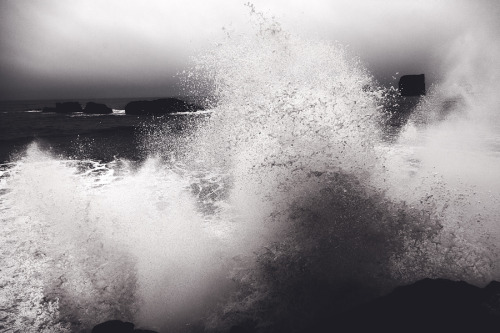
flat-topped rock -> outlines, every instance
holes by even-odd
[[[85,113],[94,114],[109,114],[113,112],[111,108],[110,108],[104,104],[92,102],[88,102],[85,107],[86,108],[82,111]]]
[[[421,96],[426,94],[425,81],[425,74],[420,74],[418,75],[404,75],[400,78],[399,83],[399,89],[401,96]]]
[[[198,111],[203,109],[203,108],[194,104],[175,98],[166,98],[149,101],[136,101],[130,102],[126,105],[125,109],[125,113],[131,115],[162,115],[175,113],[182,112],[193,112]]]

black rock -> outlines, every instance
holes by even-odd
[[[61,103],[56,103],[56,107],[44,107],[41,112],[50,112],[63,113],[67,113],[82,112],[82,109],[81,105],[77,102],[65,102]]]
[[[230,328],[229,333],[251,333],[256,332],[256,331],[255,327],[251,327],[242,325],[235,325]]]
[[[149,101],[133,101],[128,103],[125,107],[125,113],[127,114],[136,115],[140,115],[147,114],[149,107]]]
[[[127,104],[125,108],[125,113],[131,115],[162,115],[180,112],[192,112],[197,111],[203,109],[198,106],[184,101],[176,98],[166,98],[164,99],[159,99],[151,101],[134,101]]]
[[[485,288],[480,288],[466,283],[441,279],[425,279],[408,286],[398,287],[391,293],[366,304],[353,308],[339,318],[338,327],[339,331],[360,332],[495,332],[500,332],[500,315],[498,311],[500,292],[500,286],[497,281]]]
[[[424,73],[419,75],[405,75],[400,78],[399,83],[399,89],[401,96],[420,96],[426,94],[425,83],[425,77]]]
[[[56,108],[54,107],[44,107],[42,110],[42,112],[56,112]]]
[[[138,329],[134,329],[134,324],[129,322],[125,322],[118,320],[111,320],[97,325],[92,329],[91,333],[158,333],[154,331]]]
[[[94,114],[109,114],[113,112],[111,108],[110,108],[104,104],[91,102],[88,102],[85,107],[86,108],[82,111],[85,113]]]
[[[65,113],[82,112],[82,108],[79,102],[64,102],[62,103],[56,103],[56,108],[55,108],[57,113]]]
[[[92,333],[133,333],[134,331],[134,324],[129,322],[125,322],[118,320],[111,320],[97,325],[92,329]]]

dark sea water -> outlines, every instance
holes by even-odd
[[[197,58],[185,82],[188,93],[206,92],[206,81],[212,82],[213,106],[205,113],[152,118],[123,115],[124,100],[103,101],[114,109],[113,115],[66,115],[37,112],[48,101],[2,102],[0,122],[0,332],[88,332],[95,324],[111,319],[131,321],[142,327],[165,332],[226,332],[236,324],[261,332],[303,332],[330,322],[352,306],[389,292],[395,287],[428,277],[461,280],[480,286],[500,278],[500,132],[498,112],[500,101],[492,83],[471,79],[473,89],[448,84],[459,71],[450,72],[448,79],[430,89],[426,96],[410,101],[395,97],[394,89],[380,88],[367,69],[341,45],[328,42],[302,40],[277,29],[274,22],[263,21],[258,34],[234,39]]]
[[[138,147],[138,131],[143,127],[162,120],[125,115],[125,106],[128,102],[136,100],[152,100],[156,98],[111,98],[109,99],[76,100],[84,107],[87,102],[92,101],[105,104],[113,109],[113,113],[108,115],[97,115],[81,113],[61,114],[41,111],[43,107],[53,107],[58,102],[65,102],[71,100],[0,101],[0,162],[5,163],[24,150],[29,143],[34,142],[56,154],[77,158],[85,157],[109,161],[116,157],[123,157],[134,160],[143,157]],[[171,115],[169,119],[173,122],[182,116]]]

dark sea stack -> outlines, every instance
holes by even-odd
[[[400,78],[399,83],[399,89],[401,96],[421,96],[426,94],[425,83],[425,77],[424,73],[419,75],[405,75]]]
[[[85,107],[83,111],[84,113],[93,114],[110,114],[114,111],[110,108],[104,104],[92,102],[88,102]]]
[[[353,308],[340,318],[340,331],[359,332],[464,332],[500,332],[500,283],[494,281],[484,288],[480,288],[461,281],[453,281],[442,279],[425,279],[410,285],[396,288],[393,292],[366,304]]]
[[[158,333],[155,331],[138,329],[134,329],[134,324],[129,322],[125,322],[118,320],[111,320],[97,325],[92,329],[91,333]]]
[[[164,99],[159,99],[151,101],[134,101],[127,104],[125,108],[125,113],[131,115],[162,115],[181,112],[193,112],[198,111],[203,109],[198,106],[184,101],[176,98],[166,98]]]
[[[82,108],[79,102],[64,102],[62,103],[56,103],[55,112],[60,113],[67,113],[82,112]]]
[[[147,114],[148,110],[149,101],[133,101],[128,103],[125,107],[125,112],[126,114],[135,115],[140,115]]]
[[[56,108],[54,107],[44,107],[42,110],[42,112],[56,112]]]

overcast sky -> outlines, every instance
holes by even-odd
[[[249,20],[249,9],[244,4],[245,0],[36,0],[0,0],[0,99],[77,98],[106,97],[141,97],[168,96],[177,92],[175,74],[187,65],[190,56],[209,48],[222,38],[222,27],[229,27],[235,31],[244,30]],[[395,74],[426,73],[429,82],[439,79],[450,49],[456,49],[456,42],[472,31],[478,34],[488,33],[498,38],[499,1],[475,0],[338,0],[251,0],[257,10],[277,18],[285,29],[304,38],[336,40],[349,45],[354,52],[360,56],[377,78],[386,82]]]

